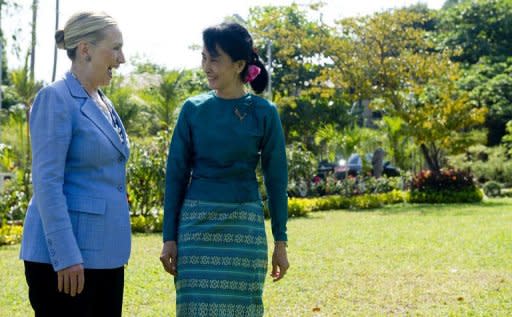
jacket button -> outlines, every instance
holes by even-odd
[[[118,191],[123,192],[123,187],[124,186],[121,185],[117,186]]]
[[[52,240],[51,239],[47,239],[47,243],[49,247],[50,246],[52,245]]]
[[[120,156],[118,158],[118,162],[120,163],[124,162],[124,157]]]

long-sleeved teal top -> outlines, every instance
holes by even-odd
[[[286,226],[288,216],[287,205],[287,166],[284,136],[276,106],[264,99],[249,93],[238,99],[222,99],[212,92],[189,98],[183,105],[171,141],[167,163],[165,196],[164,203],[164,218],[163,237],[164,241],[176,241],[179,215],[184,199],[200,200],[215,202],[244,202],[261,200],[255,170],[260,158],[268,199],[268,206],[271,218],[272,233],[275,241],[287,241]]]

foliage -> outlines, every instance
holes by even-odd
[[[461,81],[461,88],[468,92],[470,100],[474,103],[488,108],[485,125],[488,130],[487,144],[491,146],[499,144],[501,139],[506,133],[506,122],[512,119],[512,81],[511,77],[512,71],[512,56],[503,61],[495,61],[488,57],[481,57],[477,63],[472,65],[465,71],[465,75]]]
[[[181,91],[183,72],[181,71],[168,71],[161,75],[158,86],[151,86],[141,92],[140,96],[156,116],[160,129],[168,130],[173,128],[179,108],[181,99]]]
[[[164,196],[166,163],[168,149],[171,133],[167,131],[162,131],[157,136],[153,137],[146,143],[133,141],[131,153],[127,168],[127,189],[130,206],[132,211],[132,215],[137,215],[148,216],[155,210],[161,208]]]
[[[336,179],[333,175],[329,175],[324,179],[318,178],[314,180],[311,188],[311,192],[314,196],[337,195],[348,197],[366,194],[371,194],[386,193],[395,190],[403,190],[405,186],[404,181],[402,177],[381,177],[377,179],[373,177],[363,176],[352,177],[350,176],[340,180]]]
[[[272,6],[256,7],[251,9],[248,24],[249,29],[253,35],[259,56],[269,65],[268,55],[264,54],[270,46],[272,54],[271,61],[272,99],[279,107],[286,138],[289,142],[298,141],[303,143],[310,149],[314,148],[314,137],[316,130],[326,124],[335,124],[338,129],[343,127],[349,121],[346,115],[349,105],[341,94],[333,92],[325,93],[326,82],[317,82],[316,79],[322,69],[325,57],[325,47],[330,35],[330,31],[327,25],[309,18],[321,7],[317,4],[309,7],[308,12],[295,3],[289,6]]]
[[[483,198],[483,194],[481,190],[476,187],[472,189],[466,189],[458,191],[448,191],[444,190],[440,191],[426,191],[422,192],[416,191],[411,191],[410,195],[409,202],[414,203],[444,204],[447,203],[476,203],[481,202]]]
[[[482,189],[487,197],[497,197],[501,195],[501,185],[494,181],[490,181],[485,183]]]
[[[449,157],[450,165],[455,166],[463,170],[469,171],[481,184],[491,180],[503,183],[512,184],[512,162],[510,159],[510,155],[505,146],[488,147],[481,145],[476,145],[468,148],[465,153]]]
[[[460,49],[460,53],[454,56],[453,59],[464,63],[473,64],[478,62],[481,57],[485,56],[489,56],[493,58],[500,58],[504,56],[509,56],[512,49],[512,42],[508,39],[512,38],[512,2],[508,0],[479,0],[475,1],[463,1],[462,4],[454,6],[441,12],[440,31],[440,37],[442,40],[442,45],[446,47]]]
[[[27,192],[22,181],[22,175],[16,175],[15,179],[6,180],[3,187],[0,191],[0,221],[5,220],[11,221],[16,220],[22,220],[26,212],[32,193],[32,185],[30,184]]]
[[[383,131],[387,142],[384,143],[388,145],[385,150],[389,155],[398,167],[404,170],[412,168],[409,156],[417,149],[411,148],[412,143],[410,138],[404,133],[405,127],[405,123],[401,117],[383,116],[382,121],[379,122],[380,129]]]
[[[104,89],[105,93],[112,102],[121,119],[124,126],[129,136],[141,135],[143,131],[143,126],[148,124],[142,124],[143,122],[140,118],[143,106],[143,101],[134,93],[135,87],[132,86],[124,82],[124,78],[120,76],[115,76],[111,81],[109,86]]]
[[[288,215],[291,217],[296,217],[305,216],[314,209],[316,205],[314,200],[307,199],[301,198],[290,198],[288,201]]]
[[[372,100],[370,108],[382,111],[388,116],[401,119],[403,135],[409,136],[421,150],[430,168],[437,171],[444,165],[444,156],[450,152],[459,150],[472,140],[465,137],[468,129],[483,122],[486,108],[479,108],[469,103],[467,95],[459,91],[456,81],[460,78],[458,66],[451,62],[449,53],[439,53],[434,50],[434,43],[423,25],[432,18],[430,13],[419,10],[395,10],[357,18],[349,18],[339,21],[338,33],[340,37],[330,44],[328,51],[333,63],[323,71],[324,80],[332,80],[335,85],[351,92],[354,100]]]
[[[434,172],[430,170],[424,170],[414,177],[411,185],[410,202],[421,203],[451,203],[474,202],[480,202],[484,196],[475,184],[471,175],[464,171],[449,169],[443,169],[439,172]]]
[[[19,225],[2,225],[4,226],[0,226],[0,246],[4,245],[8,245],[20,243],[22,237],[23,227]]]
[[[131,216],[131,224],[132,232],[146,233],[155,232],[162,232],[163,224],[163,213],[160,209],[156,214],[143,215]]]
[[[292,196],[304,196],[309,190],[310,180],[316,172],[317,164],[316,160],[312,152],[308,151],[302,143],[295,142],[288,145],[286,150],[288,166],[288,176],[289,180],[288,189],[288,193]]]
[[[373,194],[369,193],[350,197],[339,195],[331,195],[314,198],[290,198],[288,201],[289,217],[296,217],[307,216],[310,212],[315,211],[327,210],[346,209],[361,210],[377,208],[389,204],[403,203],[406,198],[405,193],[398,190],[393,190],[389,192]]]
[[[510,121],[508,121],[506,125],[506,134],[503,138],[502,140],[505,145],[506,145],[507,149],[507,153],[508,155],[512,155],[512,120]]]

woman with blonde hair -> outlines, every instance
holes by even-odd
[[[99,88],[110,83],[114,70],[126,61],[122,52],[123,39],[117,23],[112,17],[104,13],[90,12],[78,12],[70,18],[63,29],[56,32],[55,36],[57,47],[66,50],[71,62],[71,68],[64,77],[39,91],[32,106],[30,119],[33,183],[34,192],[26,214],[20,257],[24,262],[30,302],[37,316],[121,316],[124,284],[124,266],[129,259],[131,239],[129,212],[125,186],[126,182],[125,167],[129,154],[129,144],[126,132],[112,104]]]

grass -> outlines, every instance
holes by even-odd
[[[289,220],[289,257],[292,266],[285,280],[277,283],[266,280],[264,299],[267,316],[485,316],[510,316],[512,309],[512,199],[492,199],[481,204],[467,205],[401,205],[363,212],[333,211],[312,213],[308,218],[298,218]],[[161,243],[160,235],[134,235],[131,261],[126,272],[124,316],[174,316],[174,288],[170,276],[163,272],[158,259]],[[23,273],[23,265],[17,258],[19,246],[0,247],[0,316],[31,316]]]

